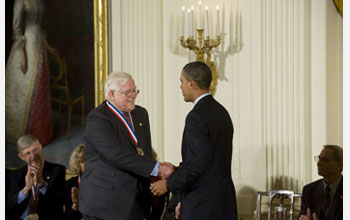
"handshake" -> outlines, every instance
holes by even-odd
[[[166,181],[167,178],[174,173],[175,169],[174,165],[169,162],[160,162],[158,173],[158,175],[161,179],[156,182],[152,183],[150,187],[151,192],[156,196],[160,196],[164,194],[168,191]]]

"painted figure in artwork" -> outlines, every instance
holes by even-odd
[[[47,57],[47,52],[54,54],[58,54],[56,49],[50,46],[41,25],[45,7],[42,0],[15,0],[13,11],[13,43],[6,66],[5,96],[6,132],[6,140],[15,144],[18,138],[24,134],[31,134],[37,137],[42,144],[45,145],[50,142],[53,136],[53,130],[52,115],[50,95],[50,86]]]

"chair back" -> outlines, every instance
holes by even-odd
[[[268,192],[258,192],[256,210],[256,219],[259,220],[261,219],[262,211],[262,198],[266,196],[268,200],[267,205],[267,219],[270,220],[287,220],[288,218],[288,213],[290,218],[288,219],[293,220],[295,205],[295,198],[301,198],[301,194],[297,193],[294,193],[294,191],[286,190],[271,190]],[[284,202],[287,200],[289,202]],[[276,200],[278,200],[277,204]],[[270,217],[273,216],[273,218]]]
[[[67,71],[66,66],[65,59],[58,56],[51,55],[50,57],[49,55],[49,70],[50,74],[51,92],[52,98],[57,98],[62,100],[66,100],[67,102],[71,102],[72,98],[69,89],[67,75]]]

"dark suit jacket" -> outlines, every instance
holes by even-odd
[[[145,157],[137,155],[136,147],[124,125],[107,106],[104,102],[89,113],[85,130],[85,169],[82,175],[80,185],[80,196],[79,209],[83,214],[96,217],[103,219],[128,219],[131,211],[136,211],[135,204],[138,211],[146,206],[150,207],[151,203],[151,196],[147,197],[145,191],[149,192],[149,180],[150,174],[155,166],[156,162],[151,159],[151,141],[149,121],[147,110],[137,105],[131,113],[133,118],[136,135],[138,138],[139,146],[144,149]]]
[[[45,161],[42,175],[44,180],[48,185],[47,190],[45,195],[39,194],[39,198],[38,203],[37,210],[40,220],[61,220],[64,218],[63,207],[64,203],[65,187],[65,167],[61,165]],[[20,218],[24,211],[28,206],[30,199],[31,195],[31,191],[28,192],[30,196],[24,200],[23,200],[21,204],[17,204],[18,197],[18,193],[24,188],[25,184],[25,178],[27,171],[28,167],[25,166],[12,172],[10,176],[10,180],[11,184],[6,202],[7,203],[6,218],[7,219],[15,220]]]
[[[182,167],[167,180],[167,186],[170,191],[174,193],[184,192],[180,211],[180,220],[201,220],[208,219],[219,220],[224,219],[226,220],[237,219],[237,211],[235,190],[231,175],[233,128],[231,119],[225,108],[210,95],[203,98],[196,104],[191,112],[187,115],[186,120],[182,143]]]
[[[72,187],[76,187],[79,188],[78,177],[79,176],[76,176],[69,179],[66,184],[66,188],[65,205],[65,219],[68,220],[80,220],[82,219],[82,215],[79,210],[75,211],[72,208],[72,202],[73,204],[71,197],[71,189]]]
[[[302,196],[302,203],[301,208],[300,215],[306,215],[307,208],[311,208],[311,213],[316,213],[320,220],[324,219],[320,216],[322,208],[322,203],[324,195],[324,188],[323,179],[319,179],[321,180],[316,181],[304,186]],[[339,184],[335,193],[329,215],[329,219],[334,220],[343,220],[343,177],[341,177]]]

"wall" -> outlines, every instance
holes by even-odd
[[[210,7],[210,32],[214,37],[215,23],[215,6],[220,5],[223,37],[221,45],[213,51],[212,57],[218,69],[219,77],[215,98],[226,107],[230,114],[235,128],[232,167],[232,176],[237,190],[239,215],[248,219],[252,217],[256,202],[256,192],[272,189],[291,189],[300,193],[304,185],[318,178],[313,156],[319,154],[323,144],[330,143],[342,145],[342,19],[336,11],[331,0],[268,0],[264,1],[254,0],[203,0],[203,5]],[[142,90],[136,101],[148,109],[151,122],[153,144],[160,159],[177,164],[181,161],[181,142],[186,114],[191,110],[193,104],[185,103],[180,88],[180,71],[185,64],[195,60],[195,55],[179,45],[179,24],[182,6],[189,7],[193,4],[196,8],[199,2],[192,0],[127,0],[112,0],[111,5],[111,66],[112,70],[125,71],[134,75],[137,86]],[[235,22],[237,9],[242,11],[242,48],[237,47],[235,35]]]

